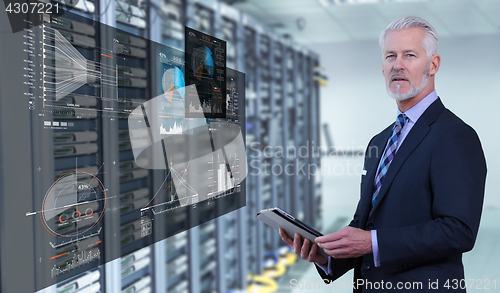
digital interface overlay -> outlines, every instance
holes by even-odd
[[[185,49],[186,71],[186,77],[189,84],[194,84],[198,90],[198,97],[191,96],[187,96],[185,100],[186,110],[186,117],[195,118],[203,117],[212,118],[226,118],[225,100],[226,94],[226,42],[209,35],[203,33],[186,27],[185,34]]]
[[[225,67],[225,42],[218,40],[223,51],[205,45],[214,52],[214,67],[205,66],[198,78],[192,76],[192,58],[187,62],[184,52],[93,21],[67,11],[63,16],[44,16],[42,25],[34,25],[27,22],[25,28],[15,33],[2,35],[2,41],[10,45],[2,47],[2,71],[2,107],[9,105],[12,112],[22,113],[13,118],[12,124],[27,131],[15,138],[1,132],[2,139],[14,139],[13,144],[28,145],[33,155],[16,155],[16,165],[24,167],[31,178],[22,184],[28,185],[32,193],[19,193],[14,197],[2,194],[3,208],[14,215],[15,227],[3,227],[1,237],[8,240],[4,247],[29,251],[1,261],[12,263],[11,270],[3,272],[2,282],[18,282],[23,270],[18,263],[35,263],[34,272],[37,277],[31,281],[36,290],[40,290],[244,206],[246,201],[245,180],[247,172],[245,146],[245,74]],[[192,104],[205,105],[212,101],[218,110],[190,112],[188,106]],[[8,75],[15,76],[20,84],[5,84]]]

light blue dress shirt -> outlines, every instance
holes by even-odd
[[[438,99],[436,91],[434,90],[428,95],[418,103],[404,113],[408,117],[407,121],[401,131],[400,136],[396,150],[396,154],[399,148],[414,125],[421,116],[425,111],[432,103]],[[377,234],[377,230],[371,230],[372,249],[374,258],[374,263],[375,267],[380,267],[380,259],[378,245]],[[328,262],[326,265],[315,264],[319,267],[324,271],[327,275],[331,273],[330,264],[331,258],[329,255]],[[398,108],[397,112],[397,116],[402,113]],[[377,170],[380,166],[381,162],[380,161]],[[390,142],[388,140],[387,144]]]

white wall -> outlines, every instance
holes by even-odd
[[[371,138],[395,120],[397,111],[395,102],[386,93],[384,79],[381,72],[381,53],[377,40],[345,43],[312,45],[314,49],[320,56],[321,63],[329,79],[328,86],[321,89],[321,119],[323,123],[329,123],[335,146],[343,148],[364,148]],[[438,52],[441,56],[441,67],[436,76],[436,90],[446,107],[452,111],[477,131],[483,145],[488,167],[488,173],[485,200],[485,207],[495,206],[500,207],[500,183],[496,182],[500,177],[500,152],[496,149],[500,144],[500,133],[497,119],[500,106],[500,34],[479,36],[446,38],[440,39]]]

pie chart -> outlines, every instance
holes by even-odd
[[[206,47],[199,47],[193,51],[191,59],[191,65],[193,69],[195,77],[200,81],[203,77],[207,78],[213,76],[214,72],[214,62],[212,57],[212,53],[210,49]]]
[[[184,99],[185,89],[185,83],[182,71],[178,67],[174,67],[169,69],[164,72],[162,79],[162,88],[166,99],[171,103],[174,95],[174,93],[178,95],[180,99]]]
[[[83,170],[76,170],[66,173],[60,176],[54,184],[50,187],[45,196],[40,216],[44,228],[51,234],[59,238],[64,237],[73,237],[84,233],[96,227],[101,221],[106,210],[108,197],[106,197],[105,190],[100,180],[96,177],[91,172]]]

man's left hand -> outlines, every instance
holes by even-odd
[[[371,232],[347,226],[336,232],[319,237],[318,236],[315,240],[319,247],[323,248],[327,254],[335,258],[341,259],[344,258],[352,258],[359,257],[372,252]]]

